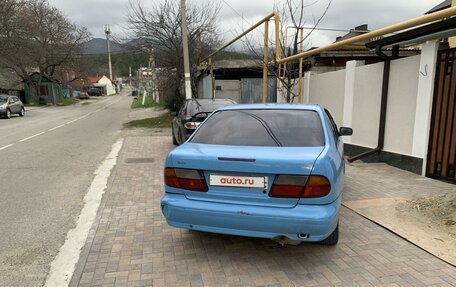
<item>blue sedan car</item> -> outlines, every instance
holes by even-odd
[[[164,174],[165,179],[164,194],[161,200],[162,212],[169,225],[180,228],[216,233],[273,239],[283,244],[289,242],[320,242],[327,245],[335,245],[338,241],[339,214],[344,181],[343,143],[339,136],[352,135],[352,129],[343,127],[339,130],[328,111],[317,105],[281,104],[255,104],[230,106],[214,111],[184,144],[171,151],[166,158]]]

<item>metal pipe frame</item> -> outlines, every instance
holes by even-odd
[[[267,98],[267,78],[268,70],[267,72],[268,58],[268,41],[269,28],[268,24],[270,19],[274,17],[276,36],[275,34],[276,46],[276,59],[280,57],[279,52],[280,54],[280,37],[278,34],[280,27],[280,18],[278,12],[274,11],[255,24],[238,36],[232,40],[222,47],[218,49],[202,60],[201,62],[204,62],[208,60],[212,63],[212,59],[216,54],[225,49],[249,33],[262,24],[265,23],[264,48],[263,78],[263,83],[262,102],[266,104]],[[212,64],[211,67],[211,73],[213,78],[212,69]],[[213,90],[213,98],[215,94]]]
[[[280,21],[278,12],[274,11],[259,21],[232,40],[203,59],[202,62],[204,62],[218,53],[223,50],[230,46],[241,38],[243,37],[267,21],[268,21],[272,18],[275,18],[276,30],[276,34],[278,30],[279,21]],[[276,52],[279,51],[279,46],[276,45]],[[276,36],[276,40],[278,40],[277,34]]]
[[[456,15],[456,7],[452,7],[440,11],[425,15],[386,27],[344,40],[330,44],[325,46],[284,58],[277,58],[276,61],[279,64],[285,63],[318,54],[322,52],[366,40],[392,33],[424,24],[436,21]]]
[[[207,61],[208,59],[212,60],[213,56],[225,49],[249,33],[262,24],[269,21],[272,18],[274,18],[275,24],[275,44],[276,53],[275,57],[276,65],[280,66],[280,65],[288,62],[302,59],[319,53],[373,38],[396,32],[417,26],[451,17],[456,15],[456,6],[411,19],[373,31],[357,36],[337,42],[318,48],[283,58],[281,56],[280,27],[280,22],[279,13],[275,11],[271,13],[245,31],[222,47],[218,49],[202,60],[202,62]],[[264,78],[267,77],[267,69],[265,70],[263,65],[263,103],[267,102],[266,101],[264,94],[267,88],[264,85]],[[267,33],[265,33],[265,43],[268,37]],[[266,69],[267,67],[267,55],[265,55],[266,62]],[[267,53],[265,45],[265,54]]]

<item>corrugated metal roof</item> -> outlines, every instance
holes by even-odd
[[[214,69],[236,69],[245,68],[262,67],[263,65],[263,61],[261,60],[254,60],[244,59],[242,60],[218,60],[213,63]]]

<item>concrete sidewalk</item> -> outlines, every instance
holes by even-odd
[[[456,268],[425,251],[346,207],[342,207],[340,223],[340,240],[338,246],[330,247],[314,244],[304,244],[280,248],[270,240],[222,235],[176,229],[168,226],[162,216],[159,203],[162,193],[164,156],[173,148],[169,130],[161,133],[156,131],[142,132],[127,132],[117,167],[112,175],[112,183],[104,198],[71,282],[70,286],[285,286],[456,286]],[[349,165],[347,169],[347,178],[344,202],[391,197],[397,197],[398,193],[425,195],[429,188],[420,188],[421,180],[412,180],[399,171],[387,166],[365,166]]]

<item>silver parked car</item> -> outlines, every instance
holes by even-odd
[[[14,96],[6,95],[0,95],[0,116],[3,116],[9,119],[10,118],[12,114],[17,114],[20,116],[24,116],[25,114],[25,109],[23,104],[18,97]]]

